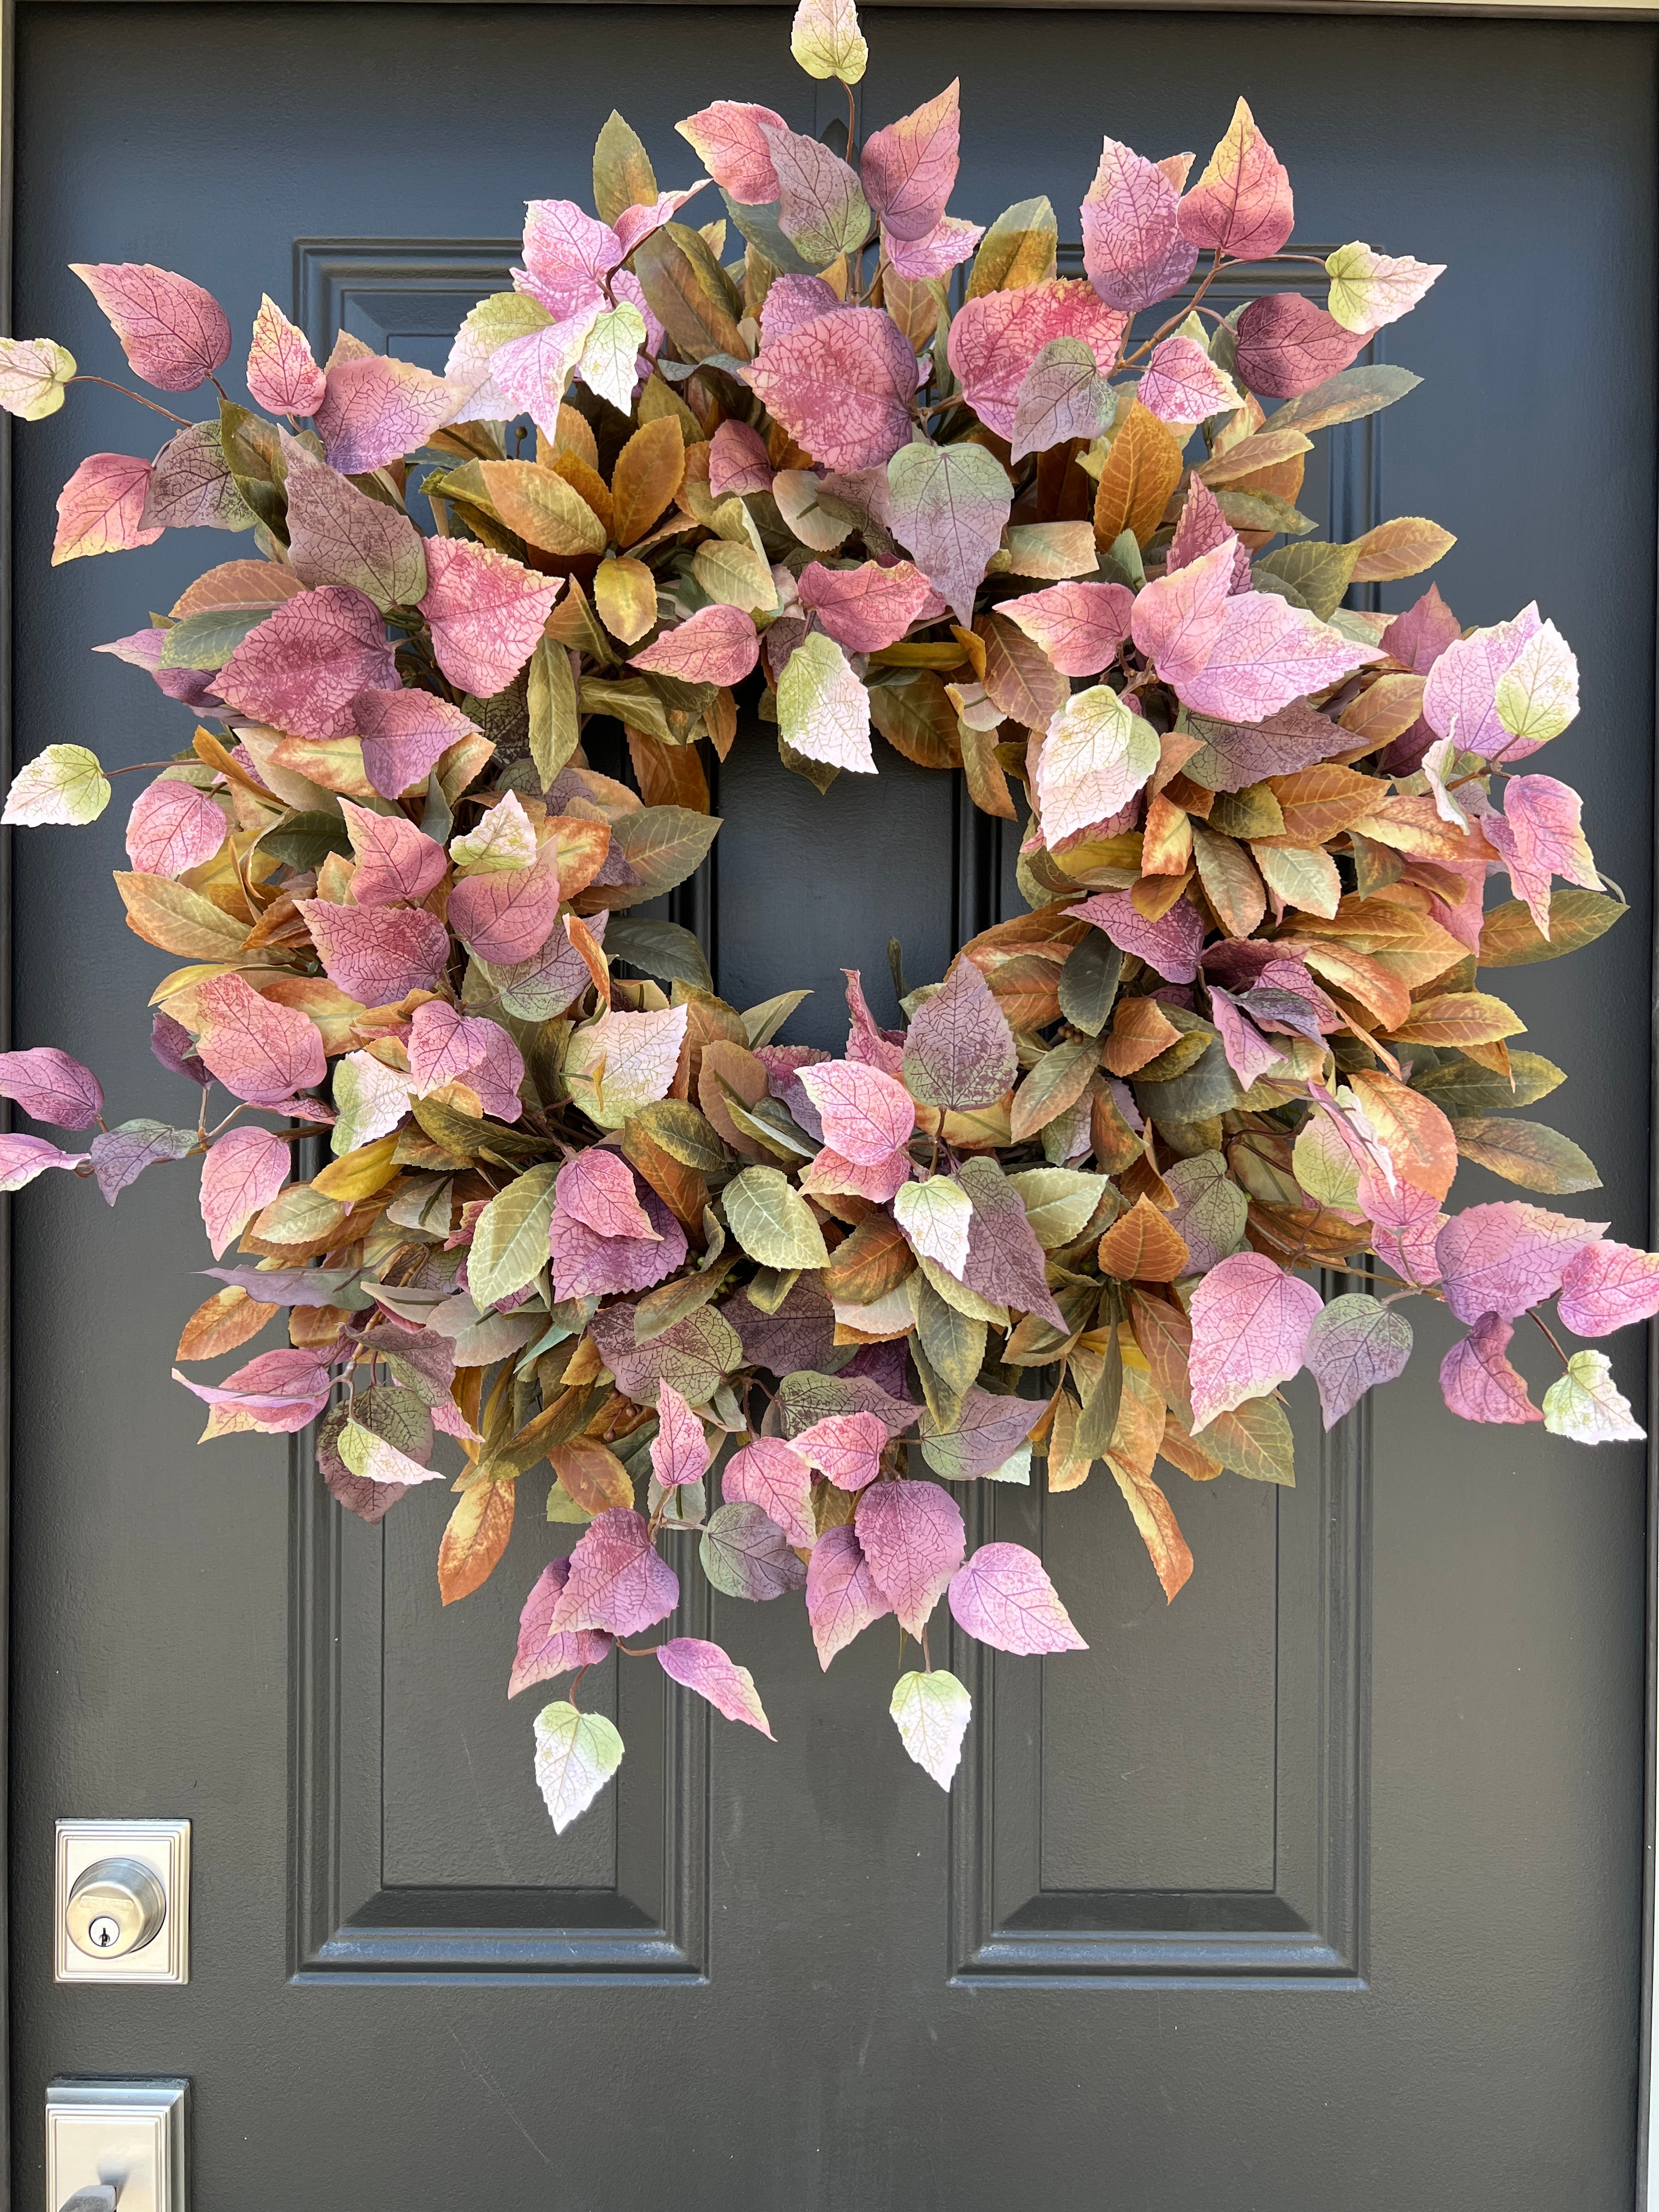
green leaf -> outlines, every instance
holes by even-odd
[[[625,1127],[624,1148],[628,1132],[639,1128],[676,1162],[705,1175],[720,1175],[732,1165],[732,1155],[707,1117],[690,1102],[667,1098],[647,1106],[630,1117]]]
[[[900,1677],[893,1691],[890,1711],[908,1754],[943,1789],[948,1789],[959,1760],[962,1745],[971,1714],[971,1697],[958,1680],[946,1670],[910,1672]]]
[[[1275,431],[1296,429],[1306,434],[1370,415],[1401,398],[1421,384],[1422,379],[1403,368],[1386,364],[1345,369],[1275,410],[1269,427]]]
[[[1284,546],[1255,564],[1254,574],[1258,582],[1267,576],[1277,576],[1290,585],[1304,604],[1322,621],[1328,621],[1341,602],[1358,557],[1358,544],[1334,544],[1322,543]]]
[[[1224,1467],[1246,1478],[1294,1487],[1293,1444],[1289,1421],[1282,1406],[1272,1396],[1249,1400],[1235,1410],[1219,1415],[1203,1430],[1194,1433],[1194,1441],[1222,1462]]]
[[[489,1202],[478,1218],[468,1257],[468,1282],[473,1302],[482,1315],[503,1297],[532,1284],[547,1261],[557,1165],[550,1163],[527,1170]]]
[[[1517,899],[1506,902],[1487,912],[1483,921],[1477,960],[1481,967],[1500,967],[1531,964],[1559,957],[1596,940],[1629,910],[1619,899],[1595,891],[1576,888],[1558,888],[1551,895],[1550,911],[1551,935],[1547,940],[1537,928],[1525,904]]]
[[[820,80],[834,77],[849,85],[860,82],[867,66],[868,47],[860,28],[855,0],[801,0],[792,28],[791,52],[798,64],[811,77]]]
[[[577,690],[568,651],[545,636],[538,641],[529,665],[527,695],[530,752],[544,791],[550,788],[574,753],[580,738]]]
[[[319,811],[304,811],[290,815],[257,840],[257,850],[272,856],[296,871],[307,872],[318,869],[331,853],[348,856],[352,850],[343,816]]]
[[[1104,1456],[1115,1437],[1122,1401],[1123,1364],[1121,1341],[1115,1327],[1110,1333],[1100,1373],[1084,1403],[1073,1436],[1074,1455],[1091,1461]]]
[[[604,948],[608,958],[617,958],[665,982],[683,981],[700,990],[713,992],[713,979],[703,949],[694,934],[681,925],[649,917],[618,914],[607,925]]]
[[[1062,1014],[1076,1027],[1097,1038],[1110,1016],[1121,980],[1125,955],[1102,931],[1091,928],[1082,941],[1073,947],[1060,970],[1058,989]]]
[[[221,445],[238,491],[261,523],[286,543],[286,467],[276,427],[251,410],[222,397],[220,403]]]
[[[720,818],[682,807],[665,805],[645,808],[623,816],[612,824],[612,840],[640,880],[623,894],[611,894],[617,907],[633,907],[665,894],[689,878],[705,859],[722,823]]]
[[[799,990],[780,994],[744,1011],[742,1017],[746,1039],[750,1049],[755,1049],[771,1042],[786,1020],[812,993],[809,990]]]
[[[1024,1142],[1077,1100],[1098,1066],[1098,1049],[1091,1040],[1067,1039],[1053,1047],[1038,1060],[1022,1083],[1012,1101],[1011,1127],[1014,1142]]]
[[[1459,1118],[1451,1121],[1459,1154],[1513,1183],[1533,1191],[1559,1194],[1580,1193],[1601,1188],[1601,1180],[1587,1155],[1571,1139],[1541,1124],[1519,1118]]]
[[[909,1278],[908,1288],[921,1346],[937,1376],[959,1398],[976,1379],[984,1358],[988,1326],[983,1319],[972,1319],[958,1311],[935,1291],[920,1269]]]
[[[763,1266],[781,1268],[820,1268],[827,1266],[829,1256],[821,1230],[805,1202],[779,1170],[763,1165],[746,1168],[726,1188],[724,1201],[727,1223],[744,1249]]]
[[[1435,1066],[1414,1070],[1411,1086],[1433,1100],[1449,1117],[1473,1117],[1529,1105],[1550,1094],[1565,1080],[1565,1073],[1540,1054],[1511,1048],[1509,1056],[1512,1083],[1497,1073],[1482,1068],[1459,1054]]]
[[[1054,272],[1058,227],[1052,204],[1045,195],[1016,203],[996,219],[981,242],[965,291],[970,300],[999,290],[1020,289],[1048,279]]]
[[[633,255],[633,266],[651,308],[685,359],[696,362],[713,353],[745,358],[750,352],[732,310],[726,277],[698,232],[679,223],[670,223],[641,240]]]
[[[1058,1166],[1030,1170],[1007,1177],[1025,1207],[1028,1222],[1044,1250],[1059,1249],[1084,1232],[1108,1186],[1109,1177]]]
[[[556,1832],[561,1832],[584,1811],[618,1768],[624,1754],[623,1741],[611,1721],[600,1713],[580,1712],[571,1703],[562,1701],[544,1706],[534,1723],[536,1778]]]
[[[267,619],[272,610],[264,606],[210,610],[190,616],[174,624],[166,634],[159,664],[164,668],[212,672],[222,668],[250,631]]]
[[[613,110],[599,134],[593,154],[592,175],[595,210],[602,222],[612,225],[629,205],[653,206],[659,193],[653,170],[642,142],[617,111]]]
[[[1610,1360],[1606,1353],[1585,1349],[1571,1355],[1566,1373],[1546,1391],[1542,1407],[1547,1432],[1588,1444],[1643,1439],[1645,1431],[1635,1422],[1630,1405],[1612,1382]]]
[[[97,757],[87,748],[74,744],[51,744],[16,772],[6,799],[3,819],[7,823],[27,826],[55,823],[81,826],[100,817],[109,803],[112,792]]]

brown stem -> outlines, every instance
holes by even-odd
[[[125,386],[100,377],[86,374],[77,374],[70,382],[89,381],[118,392],[183,427],[191,427],[191,419],[179,415]]]

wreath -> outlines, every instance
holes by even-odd
[[[1590,1161],[1524,1109],[1564,1079],[1477,974],[1583,946],[1625,910],[1594,865],[1574,792],[1528,763],[1577,713],[1574,655],[1537,609],[1466,633],[1434,588],[1393,617],[1344,604],[1351,588],[1419,574],[1453,541],[1416,517],[1327,544],[1295,504],[1313,436],[1395,403],[1419,380],[1358,358],[1443,272],[1351,243],[1326,259],[1327,305],[1307,296],[1287,176],[1243,101],[1201,173],[1109,140],[1081,207],[1084,276],[1059,277],[1052,206],[1027,199],[984,229],[946,212],[957,168],[957,86],[862,139],[854,93],[867,55],[851,0],[801,0],[792,49],[808,76],[846,85],[848,120],[814,139],[765,106],[720,100],[678,125],[708,174],[665,193],[640,139],[613,113],[594,150],[594,207],[531,202],[514,284],[466,315],[441,377],[340,337],[325,364],[268,296],[253,325],[244,405],[219,384],[233,331],[210,294],[153,265],[77,265],[138,377],[165,395],[216,390],[216,411],[184,417],[155,458],[94,454],[60,495],[54,562],[143,546],[180,526],[246,533],[249,554],[209,568],[166,615],[110,645],[198,720],[175,757],[109,769],[79,744],[50,744],[11,784],[7,823],[87,823],[138,772],[118,888],[131,929],[179,962],[155,992],[154,1052],[201,1095],[194,1119],[106,1122],[95,1076],[52,1046],[0,1054],[3,1096],[88,1146],[0,1136],[0,1189],[62,1168],[115,1197],[155,1162],[195,1157],[216,1287],[185,1326],[174,1375],[210,1408],[204,1436],[310,1430],[332,1496],[370,1523],[433,1481],[457,1493],[437,1551],[445,1603],[475,1591],[501,1561],[526,1479],[549,1465],[548,1518],[581,1528],[526,1596],[508,1692],[573,1677],[534,1721],[535,1771],[556,1829],[592,1802],[624,1747],[577,1685],[618,1650],[770,1735],[751,1673],[711,1641],[653,1632],[697,1571],[728,1597],[804,1599],[821,1664],[890,1613],[902,1632],[891,1712],[909,1756],[948,1785],[970,1716],[969,1694],[929,1648],[941,1596],[961,1632],[1017,1655],[1082,1648],[1044,1563],[1013,1542],[965,1549],[960,1484],[1115,1481],[1170,1601],[1194,1565],[1157,1462],[1188,1479],[1293,1480],[1282,1386],[1305,1367],[1330,1426],[1407,1364],[1411,1298],[1440,1300],[1466,1328],[1440,1369],[1451,1413],[1595,1443],[1642,1435],[1600,1349],[1564,1350],[1553,1329],[1594,1340],[1659,1310],[1659,1260],[1525,1197],[1444,1211],[1460,1157],[1536,1195],[1595,1189]],[[978,808],[1023,825],[1018,879],[1030,911],[973,938],[938,983],[893,979],[902,1022],[884,1024],[850,970],[842,1054],[780,1041],[801,993],[741,1009],[722,1000],[691,933],[643,911],[695,871],[715,835],[702,752],[763,741],[817,787],[878,769],[871,731],[913,763],[960,771]],[[59,409],[77,364],[43,338],[0,345],[0,400],[27,421]],[[1528,1315],[1561,1356],[1540,1407],[1508,1350]],[[206,1383],[196,1364],[240,1352],[281,1317],[288,1340]],[[1254,296],[1224,315],[1207,295],[1247,263]],[[725,214],[695,226],[686,206],[713,186]]]

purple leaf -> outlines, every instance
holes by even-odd
[[[1036,1554],[1015,1543],[996,1542],[982,1545],[949,1582],[949,1607],[960,1627],[980,1641],[1012,1654],[1034,1655],[1089,1648],[1077,1632]]]
[[[356,1269],[319,1269],[299,1267],[263,1269],[249,1266],[200,1271],[206,1276],[243,1291],[264,1303],[283,1305],[319,1307],[333,1303],[338,1292],[356,1279]],[[422,1334],[411,1340],[423,1346],[444,1345],[444,1340]],[[453,1347],[444,1346],[449,1352],[449,1380],[453,1375]],[[390,1330],[384,1340],[391,1344]]]
[[[151,1051],[158,1061],[171,1072],[207,1088],[213,1078],[196,1053],[191,1034],[176,1019],[158,1009],[152,1018]]]
[[[1414,1341],[1410,1323],[1402,1314],[1365,1293],[1350,1293],[1334,1299],[1316,1316],[1307,1335],[1304,1360],[1316,1383],[1327,1431],[1352,1409],[1368,1389],[1396,1378],[1407,1364]]]
[[[279,1350],[263,1353],[216,1386],[198,1382],[173,1369],[173,1377],[208,1405],[248,1415],[252,1426],[264,1433],[295,1433],[318,1417],[327,1403],[331,1382],[328,1369],[312,1350]]]
[[[451,947],[443,921],[421,908],[345,907],[315,898],[296,902],[330,980],[365,1006],[393,1006],[414,990],[434,991],[440,988]]]
[[[428,572],[422,538],[405,513],[359,490],[336,471],[318,461],[296,440],[283,441],[287,463],[287,514],[290,565],[305,585],[349,586],[362,592],[383,611],[417,604],[428,588]]]
[[[64,1129],[80,1130],[97,1122],[104,1102],[101,1088],[92,1072],[70,1055],[56,1048],[42,1047],[0,1054],[0,1097],[10,1098],[30,1117]]]
[[[535,1683],[603,1662],[613,1648],[615,1639],[608,1632],[590,1628],[554,1632],[550,1626],[551,1617],[563,1595],[571,1571],[571,1559],[568,1555],[552,1560],[537,1580],[521,1611],[517,1650],[507,1690],[509,1698]]]
[[[619,1637],[634,1634],[651,1626],[672,1612],[679,1596],[678,1577],[654,1548],[645,1518],[629,1508],[610,1508],[598,1515],[571,1552],[568,1577],[547,1620],[550,1632],[603,1628]]]
[[[213,858],[223,844],[228,830],[225,812],[210,795],[179,779],[163,775],[146,787],[134,802],[126,828],[126,850],[135,870],[172,879]]]
[[[1051,341],[1036,356],[1020,386],[1016,402],[1011,452],[1012,459],[1047,450],[1074,438],[1093,441],[1110,418],[1111,394],[1089,345],[1082,339],[1063,337]]]
[[[1297,292],[1272,293],[1250,303],[1239,319],[1234,369],[1237,380],[1261,396],[1284,399],[1297,397],[1349,367],[1369,341],[1365,336],[1346,331],[1326,310]]]
[[[893,1609],[877,1583],[852,1523],[830,1528],[817,1541],[807,1565],[806,1609],[822,1669],[866,1627]]]
[[[921,240],[934,230],[942,218],[957,174],[959,140],[958,81],[953,81],[945,92],[895,123],[872,134],[865,143],[860,164],[865,196],[884,230],[899,241]]]
[[[868,1411],[826,1416],[794,1435],[792,1448],[804,1461],[840,1490],[860,1492],[878,1478],[881,1454],[888,1438],[887,1426],[879,1416]]]
[[[656,1480],[665,1490],[702,1480],[710,1463],[710,1447],[700,1418],[665,1377],[659,1382],[658,1395],[659,1432],[648,1449]]]
[[[255,518],[239,491],[225,456],[217,421],[192,423],[175,435],[157,456],[148,486],[143,520],[146,527],[215,527],[232,531],[252,526]]]
[[[1450,1219],[1436,1238],[1436,1255],[1446,1302],[1457,1319],[1472,1325],[1490,1313],[1509,1321],[1559,1291],[1571,1258],[1602,1237],[1607,1225],[1570,1218],[1522,1201],[1504,1201],[1470,1207]]]
[[[1443,1360],[1439,1375],[1443,1396],[1449,1409],[1463,1419],[1480,1423],[1516,1425],[1542,1421],[1543,1414],[1530,1401],[1527,1382],[1504,1356],[1514,1331],[1510,1321],[1489,1312],[1480,1318],[1468,1336],[1454,1346]]]
[[[216,1260],[244,1228],[250,1218],[272,1200],[287,1182],[292,1164],[289,1145],[264,1128],[246,1126],[231,1129],[216,1141],[203,1160],[200,1209]]]
[[[1044,1251],[1030,1225],[1024,1202],[995,1160],[981,1154],[963,1161],[958,1179],[974,1203],[963,1282],[981,1297],[1042,1318],[1055,1328],[1065,1328],[1064,1317],[1046,1283]]]
[[[1659,1310],[1659,1256],[1615,1243],[1598,1242],[1582,1248],[1568,1262],[1563,1273],[1558,1311],[1564,1326],[1580,1337],[1599,1337],[1653,1317]]]
[[[136,1119],[100,1133],[90,1140],[89,1153],[98,1185],[107,1204],[113,1205],[119,1193],[132,1183],[150,1164],[182,1158],[194,1150],[198,1141],[197,1131],[175,1128],[150,1119]]]
[[[690,1637],[671,1639],[656,1647],[656,1655],[665,1674],[707,1699],[728,1720],[744,1723],[775,1741],[750,1670],[732,1661],[719,1644]]]
[[[1256,723],[1194,720],[1191,730],[1206,739],[1206,750],[1187,764],[1188,771],[1197,769],[1204,786],[1231,793],[1270,776],[1294,772],[1345,750],[1346,733],[1304,702],[1298,701]]]
[[[917,1102],[948,1110],[993,1105],[1006,1094],[1014,1079],[1018,1061],[1012,1031],[981,970],[968,958],[960,956],[938,993],[918,1007],[906,1038],[903,1061],[904,1083]]]
[[[1441,597],[1437,586],[1431,585],[1427,592],[1407,610],[1395,617],[1382,637],[1382,649],[1411,672],[1426,677],[1449,647],[1460,639],[1462,625]]]
[[[846,996],[851,1018],[846,1058],[875,1066],[890,1076],[902,1074],[903,1056],[903,1032],[886,1033],[875,1023],[862,991],[860,970],[842,969],[847,983]]]
[[[653,1191],[645,1189],[642,1210],[648,1233],[644,1235],[608,1235],[599,1232],[561,1204],[551,1220],[550,1239],[555,1297],[562,1299],[643,1291],[665,1279],[682,1266],[689,1250],[684,1228]]]
[[[1210,994],[1212,1014],[1220,1036],[1224,1058],[1242,1086],[1248,1091],[1260,1077],[1283,1062],[1283,1054],[1261,1034],[1241,1010],[1238,1003],[1225,991],[1212,985]]]
[[[375,355],[337,362],[327,369],[325,394],[313,417],[329,465],[345,476],[367,474],[417,449],[464,402],[465,389],[410,363]]]
[[[781,126],[763,126],[779,186],[779,227],[802,258],[815,266],[823,266],[841,254],[857,252],[870,227],[870,211],[854,170],[821,141]]]
[[[700,1542],[700,1558],[708,1582],[722,1594],[754,1601],[769,1601],[805,1584],[806,1571],[767,1510],[750,1501],[725,1503],[712,1515]]]
[[[464,878],[453,887],[447,908],[449,927],[477,959],[504,966],[518,965],[540,952],[552,933],[557,917],[560,894],[556,849],[546,847],[532,866],[514,871],[489,871]]]
[[[419,604],[429,623],[434,655],[442,672],[450,682],[483,698],[504,690],[530,658],[564,580],[533,573],[503,554],[463,539],[434,539],[426,544],[430,585]]]
[[[759,1436],[730,1458],[721,1475],[722,1497],[727,1503],[745,1503],[761,1509],[791,1545],[810,1550],[817,1540],[811,1497],[811,1473],[806,1459],[781,1438]]]
[[[941,1486],[924,1480],[879,1483],[861,1493],[854,1525],[873,1577],[907,1632],[917,1638],[964,1556],[965,1539],[962,1513],[956,1501]]]
[[[327,1066],[321,1034],[307,1015],[261,996],[237,973],[210,977],[194,994],[200,1028],[197,1050],[210,1071],[237,1097],[253,1104],[271,1104],[323,1082]],[[329,914],[345,913],[348,909],[329,908]]]
[[[1103,377],[1115,365],[1127,319],[1105,304],[1093,285],[1078,279],[1054,279],[1011,290],[989,292],[966,301],[951,325],[946,353],[969,404],[986,426],[1006,439],[1013,436],[1019,391],[1037,356],[1057,337],[1081,338],[1090,348]]]
[[[775,339],[767,339],[746,372],[749,383],[772,416],[821,464],[830,468],[855,471],[884,463],[907,443],[917,381],[916,359],[902,334],[884,311],[853,307],[823,314]]]
[[[361,692],[395,685],[398,673],[381,616],[370,599],[354,589],[328,585],[290,598],[248,633],[215,678],[221,696],[239,711],[293,734],[323,739],[349,734],[354,730],[353,702]]]
[[[739,1334],[745,1364],[779,1376],[819,1365],[830,1358],[834,1346],[835,1315],[816,1277],[805,1273],[774,1314],[764,1314],[751,1304],[746,1293],[722,1310]]]
[[[357,695],[349,703],[350,726],[362,737],[364,768],[368,781],[384,796],[395,799],[415,786],[424,785],[430,770],[449,748],[465,738],[479,734],[475,725],[457,708],[426,691],[370,689]]]
[[[171,392],[193,390],[228,358],[232,342],[231,326],[222,309],[210,293],[183,276],[150,264],[70,264],[73,272],[86,284],[116,331],[127,361],[137,374],[154,386]]]
[[[86,1154],[71,1155],[44,1139],[20,1133],[0,1133],[0,1193],[12,1193],[26,1186],[47,1168],[75,1169],[89,1157]]]
[[[1198,713],[1224,720],[1259,721],[1311,692],[1322,690],[1380,656],[1379,648],[1355,641],[1273,593],[1250,592],[1226,597],[1219,632],[1200,671],[1175,680],[1184,703]],[[1187,575],[1219,556],[1213,553],[1180,574]]]
[[[1196,264],[1197,246],[1183,235],[1177,219],[1178,194],[1160,167],[1108,137],[1097,173],[1081,206],[1085,267],[1091,283],[1109,306],[1133,314],[1170,296],[1185,283]]]
[[[1205,925],[1196,908],[1186,899],[1180,900],[1163,916],[1153,921],[1140,915],[1127,891],[1097,893],[1079,905],[1064,909],[1069,916],[1083,919],[1098,927],[1121,950],[1144,960],[1168,981],[1184,984],[1195,981]]]
[[[1042,1413],[1042,1401],[999,1395],[975,1384],[965,1393],[950,1430],[940,1430],[930,1414],[923,1415],[923,1455],[931,1468],[951,1480],[974,1480],[994,1473],[1018,1452]]]
[[[742,1352],[738,1339],[722,1313],[708,1307],[696,1310],[670,1328],[641,1346],[635,1341],[635,1310],[630,1304],[621,1302],[600,1309],[589,1324],[590,1334],[621,1390],[636,1404],[653,1404],[660,1379],[666,1374],[695,1405],[705,1402],[724,1374],[738,1364]]]
[[[357,865],[351,881],[352,897],[359,906],[372,907],[398,902],[419,902],[442,878],[448,865],[444,848],[401,815],[381,815],[343,798],[339,803]]]
[[[1190,1304],[1193,1337],[1190,1360],[1194,1431],[1203,1428],[1219,1414],[1265,1395],[1300,1370],[1310,1328],[1322,1307],[1318,1291],[1261,1253],[1247,1252],[1225,1259],[1196,1285]]]

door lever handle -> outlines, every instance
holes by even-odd
[[[61,2208],[61,2212],[116,2212],[118,2192],[114,2186],[108,2184],[79,2189]]]

